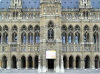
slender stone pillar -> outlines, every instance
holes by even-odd
[[[41,58],[39,54],[38,65],[38,72],[41,72]]]
[[[95,63],[95,61],[92,57],[91,62],[91,68],[94,69],[96,68],[94,67],[95,65],[94,61]]]
[[[26,58],[26,69],[28,69],[28,58]]]
[[[11,69],[11,58],[9,57],[7,61],[7,69]]]
[[[2,61],[0,57],[0,70],[2,67]]]
[[[67,64],[67,69],[69,69],[69,59],[68,57]]]
[[[17,69],[21,69],[21,59],[18,59],[17,62]]]
[[[75,57],[73,63],[74,61],[74,69],[76,69],[76,60]]]
[[[59,60],[56,60],[56,72],[59,72]]]
[[[63,56],[61,54],[61,72],[64,72],[64,67]]]
[[[83,69],[85,69],[85,62],[86,61],[82,60],[81,67]]]
[[[44,48],[43,52],[43,56],[42,60],[43,58],[42,62],[43,62],[42,72],[46,72],[47,71],[46,64],[46,58],[44,57],[46,57],[45,53],[46,55],[45,50]]]

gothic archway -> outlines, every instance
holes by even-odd
[[[12,56],[11,62],[12,68],[17,68],[17,61],[16,56]]]
[[[22,56],[21,59],[21,68],[26,68],[26,60],[25,56]]]
[[[7,58],[8,57],[4,56],[2,58],[2,68],[7,68]]]
[[[67,57],[65,56],[63,56],[63,61],[64,65],[63,63],[65,69],[66,67],[67,69]]]
[[[96,56],[95,59],[95,67],[96,69],[99,68],[99,56]]]
[[[38,56],[35,56],[35,60],[34,64],[35,66],[33,67],[38,68]]]
[[[91,57],[87,56],[85,58],[85,68],[90,68],[90,58]]]
[[[69,68],[73,68],[73,60],[74,62],[73,56],[70,56],[69,59]]]
[[[81,61],[80,56],[77,56],[76,59],[76,68],[80,68],[81,66]]]
[[[29,56],[28,59],[28,68],[32,68],[33,66],[33,61],[32,56]]]

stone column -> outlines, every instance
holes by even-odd
[[[94,63],[95,61],[92,56],[91,60],[91,64],[90,64],[92,69],[95,69],[95,63]]]
[[[21,59],[17,59],[17,69],[21,69]]]
[[[7,62],[7,69],[11,69],[11,59],[12,58],[8,57]]]
[[[85,62],[83,58],[81,61],[81,68],[84,69],[85,69]]]
[[[56,70],[54,71],[59,72],[59,58],[57,58],[56,61]]]
[[[67,69],[69,69],[69,58],[68,56],[67,65]]]
[[[26,69],[28,69],[28,58],[26,58]]]
[[[46,72],[47,70],[46,66],[46,62],[45,53],[43,51],[44,55],[43,53],[43,57],[42,60],[43,58],[42,62],[43,62],[42,72]]]
[[[39,54],[38,65],[38,72],[41,72],[41,58]]]
[[[75,57],[73,61],[74,65],[74,69],[76,69],[76,61]]]
[[[2,67],[2,59],[0,57],[0,70]]]
[[[63,56],[61,54],[61,72],[64,72],[64,67]]]

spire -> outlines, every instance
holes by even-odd
[[[10,8],[16,8],[14,9],[18,8],[22,8],[22,0],[11,0],[11,3]]]
[[[79,7],[80,8],[92,8],[91,4],[91,0],[79,0],[79,4],[80,2]]]

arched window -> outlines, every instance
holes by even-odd
[[[80,31],[80,29],[79,25],[76,25],[75,27],[75,31]]]
[[[89,30],[89,26],[87,24],[84,28],[84,31],[88,31]]]
[[[28,34],[28,42],[29,44],[33,44],[33,33],[31,32],[29,33]]]
[[[26,31],[27,29],[27,28],[24,24],[21,28],[22,31]]]
[[[93,33],[94,43],[96,43],[94,44],[99,43],[99,39],[98,30],[98,26],[96,24],[93,28],[94,35]]]
[[[17,42],[17,33],[15,31],[12,35],[12,42]]]
[[[3,28],[4,31],[8,31],[8,26],[6,24]]]
[[[89,26],[87,24],[84,28],[85,33],[84,34],[84,42],[89,42]]]
[[[36,33],[37,32],[40,32],[40,26],[36,25],[34,29]]]
[[[69,31],[72,31],[73,29],[72,25],[71,24],[68,28]]]
[[[98,31],[98,26],[96,24],[93,28],[93,31]]]
[[[28,28],[29,31],[32,31],[33,30],[33,26],[31,24]]]
[[[68,35],[68,43],[72,43],[73,41],[73,33],[70,32]]]
[[[54,33],[53,29],[49,29],[48,32],[48,39],[54,39]]]
[[[80,40],[80,35],[77,31],[75,34],[75,44],[79,44]]]
[[[3,39],[4,43],[8,43],[8,33],[6,32],[4,33],[3,34]]]
[[[89,42],[89,33],[87,31],[84,35],[84,42]]]
[[[40,35],[37,31],[37,33],[35,33],[35,43],[40,43]]]
[[[94,32],[93,36],[94,40],[94,42],[95,44],[99,42],[99,39],[98,32]]]
[[[66,31],[67,29],[67,28],[64,24],[61,29],[62,31]]]
[[[54,29],[54,24],[50,21],[48,25],[48,40],[51,40],[49,39],[53,40],[54,38],[54,32],[53,27]]]
[[[62,35],[62,44],[65,44],[67,40],[67,37],[65,32],[63,32]]]
[[[26,33],[24,31],[21,35],[21,40],[22,44],[26,44]]]
[[[15,24],[12,28],[13,31],[17,31],[17,29],[18,29],[16,25]]]
[[[40,28],[37,24],[37,27],[36,25],[34,29],[35,31],[35,35],[34,39],[35,43],[40,43]]]

